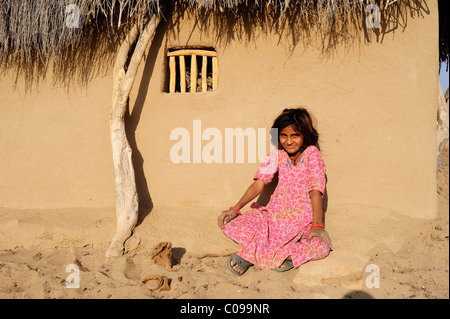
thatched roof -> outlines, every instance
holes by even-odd
[[[44,59],[50,56],[57,56],[61,51],[86,37],[86,29],[95,28],[109,37],[117,33],[131,23],[140,23],[167,4],[183,8],[187,7],[202,12],[212,11],[237,13],[246,10],[260,11],[270,7],[271,11],[280,16],[287,15],[292,12],[289,17],[300,20],[307,20],[320,27],[327,26],[332,26],[335,21],[347,22],[349,15],[353,12],[361,13],[368,0],[216,0],[19,0],[0,0],[0,66],[4,65],[10,59],[27,63],[39,58]],[[375,0],[382,10],[399,10],[403,5],[410,8],[427,8],[423,0]],[[448,19],[442,14],[439,21],[446,29],[441,31],[441,60],[448,60],[448,23]],[[67,20],[69,15],[75,13],[67,8],[71,4],[75,4],[79,10],[79,28],[67,27]],[[447,0],[439,0],[439,6],[448,7]]]
[[[7,52],[18,53],[22,51],[27,55],[32,50],[38,50],[42,55],[46,55],[59,48],[64,47],[74,42],[80,34],[80,30],[90,25],[107,24],[112,32],[118,27],[130,21],[141,21],[146,16],[151,15],[163,5],[173,1],[154,0],[25,0],[0,0],[0,55],[5,56]],[[291,6],[296,6],[307,12],[320,8],[324,16],[320,18],[324,23],[339,14],[347,12],[360,5],[360,1],[350,0],[306,0],[302,1],[278,0],[263,1],[259,0],[249,1],[245,0],[182,0],[185,4],[198,10],[230,10],[245,7],[260,8],[268,5],[283,14]],[[66,11],[69,4],[75,4],[79,9],[80,15],[79,28],[68,28],[66,22],[70,13]]]

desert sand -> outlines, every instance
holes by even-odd
[[[138,224],[132,237],[126,242],[124,256],[105,258],[105,252],[115,229],[114,209],[20,210],[0,209],[0,298],[8,299],[27,298],[85,299],[90,298],[206,299],[327,299],[358,298],[419,299],[449,298],[449,152],[447,144],[439,163],[437,192],[440,207],[437,219],[419,219],[402,216],[371,207],[341,207],[334,210],[346,213],[345,218],[328,210],[327,227],[333,241],[334,249],[325,260],[310,262],[294,270],[283,273],[252,268],[242,277],[231,274],[226,265],[228,256],[240,248],[222,235],[216,224],[219,208],[211,209],[211,217],[208,221],[195,219],[196,207],[186,208],[182,216],[177,208],[157,207]],[[150,254],[155,245],[164,240],[172,243],[173,269],[153,263]],[[144,278],[153,275],[166,277],[169,290],[154,290],[158,281],[143,282]],[[68,288],[66,281],[72,281],[70,264],[79,269],[79,288]],[[373,220],[358,220],[359,209],[374,210]],[[173,218],[186,218],[186,228],[175,230],[171,227]],[[188,226],[198,222],[205,230],[201,233],[193,233]],[[374,276],[378,268],[379,277]]]

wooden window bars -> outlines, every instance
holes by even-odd
[[[168,93],[174,93],[179,92],[183,93],[190,92],[203,92],[212,91],[217,88],[218,80],[218,71],[217,54],[214,50],[196,49],[181,49],[168,52],[167,56],[169,60],[169,84]]]

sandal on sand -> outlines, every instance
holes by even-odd
[[[295,267],[294,266],[292,260],[285,260],[283,264],[285,265],[282,267],[277,268],[275,269],[271,269],[278,272],[284,272],[290,270]]]
[[[231,272],[239,276],[242,276],[253,264],[245,260],[239,256],[235,253],[228,258],[227,264]],[[232,268],[237,265],[240,268],[242,272],[238,272]],[[231,264],[232,259],[234,262],[235,260],[235,265],[233,266]]]

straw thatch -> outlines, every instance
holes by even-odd
[[[50,56],[57,58],[62,50],[84,40],[86,29],[94,28],[106,33],[107,37],[111,39],[123,28],[135,23],[142,25],[144,20],[160,9],[161,5],[172,5],[176,2],[178,8],[188,7],[199,12],[229,12],[236,14],[244,10],[260,12],[270,7],[272,12],[281,16],[291,16],[300,21],[307,20],[314,25],[323,28],[336,28],[334,22],[339,21],[339,26],[349,21],[350,14],[356,12],[363,12],[363,6],[374,0],[226,0],[20,0],[0,0],[0,66],[11,60],[29,63],[37,59],[44,60]],[[386,11],[395,7],[399,8],[403,5],[420,8],[426,7],[421,0],[377,0],[376,2],[382,10]],[[441,60],[448,59],[448,34],[447,29],[448,19],[441,13],[440,24],[446,28],[441,28],[441,40],[440,44]],[[68,9],[70,4],[75,4],[79,10],[78,28],[67,27],[67,19],[73,12]],[[439,0],[439,6],[448,6],[444,0]]]
[[[52,0],[2,0],[0,4],[0,59],[4,59],[9,55],[23,57],[27,62],[31,61],[32,55],[36,52],[42,57],[57,53],[60,49],[75,43],[82,35],[81,30],[94,26],[105,25],[109,27],[108,31],[112,33],[123,25],[131,21],[141,23],[145,16],[151,15],[159,9],[160,5],[169,1],[151,0],[119,0],[115,1],[95,0],[58,1]],[[340,11],[347,11],[360,2],[351,0],[287,1],[276,0],[272,1],[241,1],[185,0],[186,4],[199,10],[224,10],[237,8],[244,5],[248,7],[260,7],[266,5],[272,6],[281,12],[285,12],[289,6],[295,4],[310,11],[313,6],[322,7],[325,15],[319,19],[327,22],[331,16],[335,15]],[[77,28],[67,27],[67,20],[70,13],[66,11],[70,4],[75,4],[79,10],[79,24]]]

